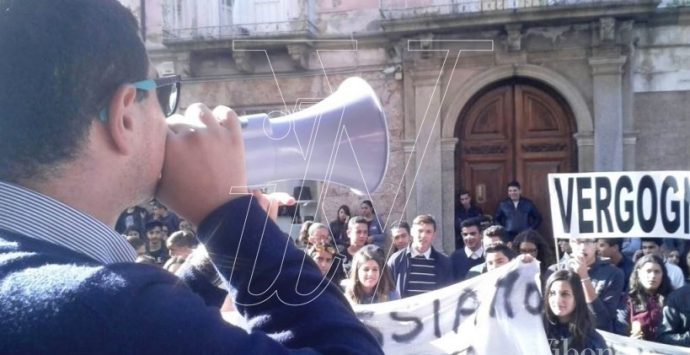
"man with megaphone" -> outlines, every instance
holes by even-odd
[[[289,351],[362,354],[382,353],[375,339],[359,322],[336,286],[322,282],[319,270],[311,261],[304,263],[304,254],[291,245],[248,191],[240,122],[233,112],[224,106],[211,111],[203,105],[191,105],[184,115],[164,121],[175,112],[179,96],[179,77],[159,78],[151,67],[133,15],[116,0],[0,0],[0,114],[0,330],[0,353],[34,354],[89,353],[281,354]],[[199,236],[219,272],[225,278],[238,309],[252,325],[248,331],[224,323],[217,308],[210,308],[179,279],[158,267],[133,263],[136,254],[123,238],[112,230],[119,213],[126,207],[155,197],[199,227]]]

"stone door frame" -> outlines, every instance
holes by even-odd
[[[505,65],[478,72],[467,80],[454,86],[451,91],[456,93],[448,99],[449,104],[442,118],[441,137],[441,160],[443,164],[441,180],[444,191],[442,202],[443,220],[443,230],[450,231],[454,230],[452,217],[454,208],[455,182],[455,161],[454,157],[457,140],[455,136],[455,129],[462,110],[468,104],[472,97],[490,84],[515,77],[522,77],[542,82],[550,86],[563,97],[573,113],[576,125],[574,137],[577,145],[578,171],[583,172],[592,171],[594,167],[594,136],[593,117],[589,106],[580,92],[569,80],[557,72],[540,66],[530,65]],[[450,251],[454,249],[454,238],[443,238],[443,250]]]

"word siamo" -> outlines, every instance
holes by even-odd
[[[428,327],[433,327],[433,335],[437,338],[443,337],[442,326],[446,326],[446,332],[451,330],[457,333],[462,322],[469,321],[482,305],[476,291],[470,287],[462,290],[457,298],[453,300],[454,304],[454,314],[452,324],[442,324],[441,299],[433,299],[433,316],[430,322],[427,314],[416,314],[408,312],[389,312],[385,334],[383,330],[371,325],[368,321],[373,319],[376,315],[373,311],[367,311],[357,312],[358,318],[363,321],[382,346],[388,341],[404,344],[413,343],[424,331]],[[537,315],[541,314],[543,306],[541,295],[536,283],[532,281],[526,284],[524,295],[515,295],[515,286],[519,276],[518,270],[513,270],[497,280],[495,286],[495,292],[488,309],[489,316],[493,318],[497,317],[497,309],[502,308],[501,315],[512,319],[515,315],[514,307],[520,306],[532,315]],[[390,330],[398,323],[403,331]],[[498,298],[498,293],[502,293],[502,303]],[[514,306],[516,302],[521,304]]]

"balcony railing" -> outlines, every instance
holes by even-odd
[[[383,17],[387,20],[392,20],[424,16],[434,16],[471,14],[509,10],[544,8],[551,8],[616,4],[623,5],[630,3],[630,0],[448,0],[444,1],[432,0],[383,0],[381,4],[381,12]],[[679,3],[688,2],[688,0],[669,0]]]
[[[186,28],[168,28],[163,30],[163,34],[164,42],[169,43],[204,40],[220,40],[250,38],[275,38],[296,36],[310,37],[316,35],[317,27],[309,20],[300,19],[296,20],[235,25],[228,25]]]

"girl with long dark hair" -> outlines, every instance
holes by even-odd
[[[339,246],[341,250],[349,245],[349,241],[347,236],[347,232],[348,222],[351,216],[350,208],[346,205],[341,205],[338,209],[337,214],[337,218],[329,223],[330,232],[334,239],[337,246]]]
[[[603,353],[607,348],[603,337],[597,332],[591,315],[588,309],[580,277],[573,271],[564,269],[554,272],[547,280],[545,289],[544,316],[543,320],[545,331],[551,347],[552,354],[570,354],[572,349],[578,354],[582,354],[586,350],[590,349],[595,353]]]
[[[385,256],[382,249],[373,245],[367,245],[361,249],[354,255],[348,284],[345,293],[346,298],[355,304],[369,304],[389,301],[399,299],[400,295],[397,292],[390,272],[385,262]]]
[[[642,257],[636,262],[631,275],[627,303],[624,312],[619,313],[619,321],[626,326],[628,335],[633,338],[656,341],[656,330],[662,319],[662,311],[667,296],[672,290],[671,282],[667,274],[663,260],[657,255],[650,254]]]

